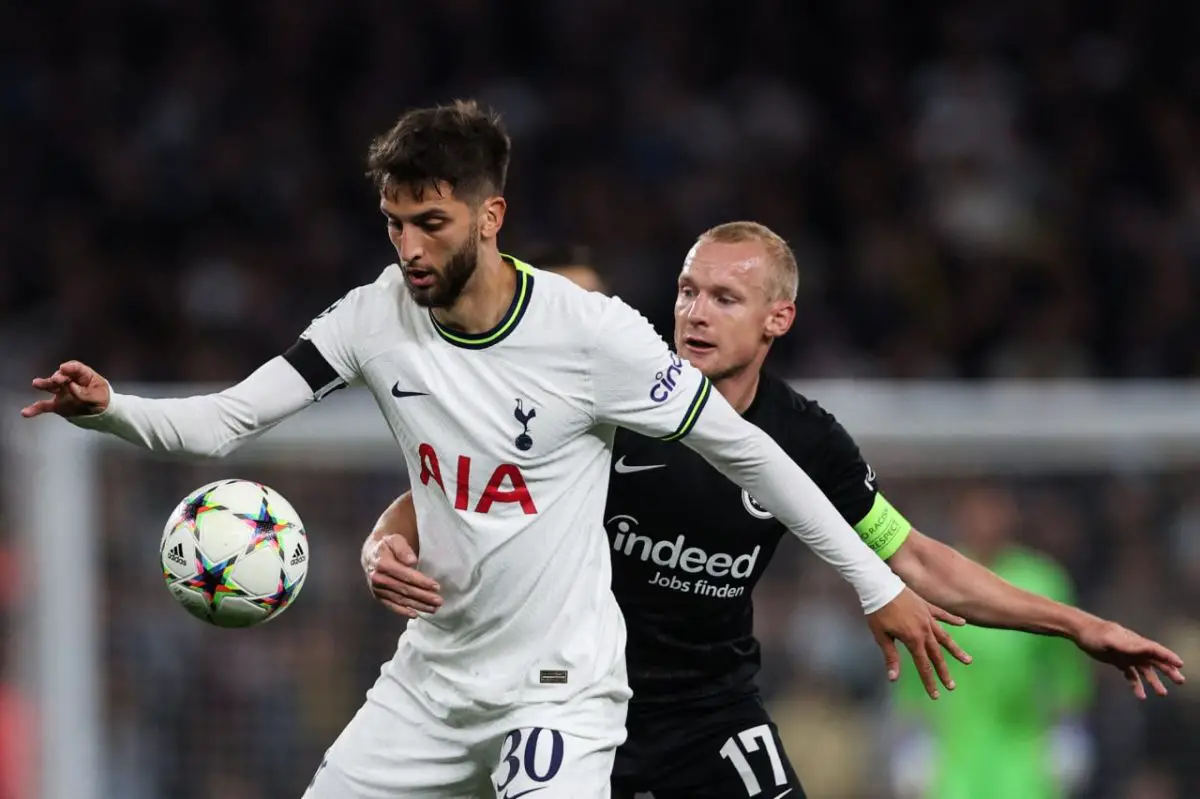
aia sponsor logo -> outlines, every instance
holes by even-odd
[[[482,493],[477,497],[472,496],[470,490],[471,473],[474,466],[473,459],[467,455],[457,455],[454,472],[448,474],[453,478],[453,505],[456,510],[488,514],[496,504],[518,504],[526,515],[537,514],[537,509],[523,473],[517,464],[502,463],[495,466]],[[418,448],[421,484],[428,486],[432,482],[437,484],[449,500],[451,493],[443,476],[442,460],[432,445],[423,442]]]

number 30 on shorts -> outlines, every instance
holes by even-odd
[[[497,794],[504,794],[508,786],[522,773],[533,783],[545,783],[554,778],[562,767],[565,751],[564,739],[560,731],[541,728],[525,728],[511,731],[504,739],[501,763],[497,771],[502,777],[496,786]],[[522,794],[515,794],[511,799]]]
[[[760,749],[760,743],[769,760],[775,787],[781,787],[787,784],[787,777],[769,725],[763,724],[743,731],[728,739],[719,751],[721,757],[730,761],[737,771],[743,782],[749,796],[758,796],[762,791],[762,787],[744,753],[757,753]]]

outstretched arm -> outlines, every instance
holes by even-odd
[[[51,395],[24,408],[21,415],[30,418],[50,412],[62,416],[78,426],[106,432],[149,450],[207,457],[224,455],[333,391],[354,382],[359,375],[354,349],[356,338],[355,320],[362,315],[360,306],[366,296],[364,287],[356,288],[316,318],[287,352],[265,363],[243,381],[220,393],[183,398],[153,399],[115,393],[107,380],[92,368],[75,360],[63,363],[51,377],[33,379],[32,386]]]
[[[1089,619],[1100,621],[1080,610],[1016,587],[985,567],[960,553],[951,547],[912,529],[904,543],[888,561],[893,570],[924,598],[960,616],[975,626],[1016,630],[1030,633],[1071,638]]]
[[[888,562],[894,571],[922,597],[978,626],[1009,629],[1038,634],[1068,638],[1094,659],[1113,665],[1121,670],[1139,698],[1145,698],[1143,679],[1161,696],[1168,692],[1154,669],[1160,671],[1177,684],[1183,682],[1182,661],[1176,653],[1117,624],[1070,606],[1016,587],[985,567],[944,544],[914,530]]]
[[[32,386],[51,395],[22,409],[22,415],[30,418],[46,413],[57,413],[80,427],[106,432],[151,451],[179,453],[203,457],[222,456],[314,402],[314,393],[300,373],[282,356],[267,362],[240,383],[220,393],[181,398],[153,399],[116,393],[102,375],[79,361],[64,362],[51,377],[34,379]]]

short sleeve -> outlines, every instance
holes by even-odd
[[[358,287],[347,293],[315,318],[300,336],[296,343],[284,353],[284,358],[298,371],[308,384],[317,400],[336,390],[358,382],[358,361],[355,356],[356,320],[363,312],[363,298],[365,287]]]
[[[885,560],[894,555],[910,534],[912,526],[887,500],[879,491],[875,472],[865,461],[857,444],[848,432],[834,417],[818,407],[817,412],[822,416],[825,427],[818,453],[806,467],[806,471],[841,514],[873,551]]]
[[[645,318],[619,299],[605,298],[605,307],[597,327],[597,337],[590,354],[596,418],[598,422],[624,427],[646,436],[673,441],[681,439],[688,434],[698,419],[712,390],[711,383],[696,369],[673,352]]]
[[[808,411],[817,413],[822,430],[818,445],[797,460],[847,521],[852,525],[864,518],[872,507],[877,490],[874,472],[865,461],[854,439],[834,417],[814,404]]]

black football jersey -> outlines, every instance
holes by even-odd
[[[627,664],[635,702],[700,697],[742,688],[750,689],[760,664],[759,644],[754,637],[751,593],[787,529],[743,491],[685,445],[660,441],[621,429],[616,434],[605,524],[612,549],[613,589],[624,614],[628,631]],[[754,400],[743,416],[773,438],[814,481],[852,526],[870,513],[877,491],[873,475],[852,438],[833,416],[777,378],[763,374]]]

